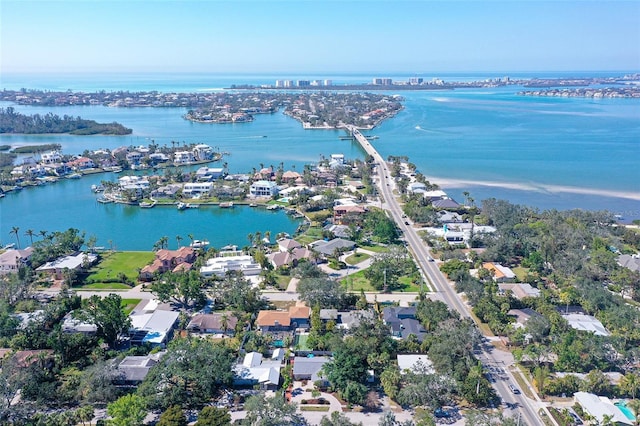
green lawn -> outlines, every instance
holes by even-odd
[[[371,257],[369,254],[363,253],[356,253],[348,257],[344,260],[350,265],[354,265],[370,258]]]
[[[374,292],[376,291],[372,286],[370,282],[364,275],[364,271],[359,271],[353,274],[352,274],[345,278],[341,281],[342,285],[349,291],[359,292],[363,290],[366,292]]]
[[[308,334],[301,334],[296,337],[296,349],[304,351],[308,351],[312,349],[307,346]]]
[[[289,275],[281,275],[277,274],[276,277],[277,285],[280,290],[286,290],[292,277]]]
[[[117,278],[120,273],[124,273],[131,281],[136,281],[138,276],[138,271],[146,265],[153,261],[155,254],[152,252],[117,252],[104,255],[102,261],[97,265],[91,269],[90,274],[87,278],[87,282],[92,283],[100,283]]]
[[[98,291],[103,290],[129,290],[131,287],[128,285],[121,283],[109,283],[99,282],[97,283],[93,283],[84,285],[78,288],[85,290],[94,290]]]
[[[133,309],[140,303],[141,299],[122,299],[121,301],[121,305],[127,315],[130,314]]]
[[[369,244],[371,245],[365,244],[359,244],[359,245],[362,249],[378,253],[385,253],[389,251],[389,248],[385,246],[382,246],[374,244]]]
[[[512,270],[516,276],[519,282],[526,282],[526,277],[529,271],[529,268],[519,267],[514,267],[516,268],[512,268]]]
[[[305,232],[299,236],[296,237],[296,241],[303,245],[306,245],[314,241],[320,240],[323,238],[322,233],[322,227],[314,227],[312,226]]]

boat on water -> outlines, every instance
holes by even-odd
[[[176,205],[178,210],[183,210],[187,208],[187,204],[182,202],[178,202]]]
[[[195,240],[189,245],[193,248],[206,248],[208,245],[209,247],[209,241],[205,240]]]
[[[270,205],[265,208],[268,210],[278,210],[282,207],[280,205],[274,204],[272,205]]]
[[[102,197],[97,199],[98,202],[104,204],[113,203],[114,201],[108,198]]]
[[[72,173],[67,176],[68,179],[80,179],[82,176],[82,174],[78,173]]]
[[[95,185],[95,184],[91,186],[91,188],[92,192],[97,193],[103,192],[104,191],[104,187],[101,185]]]
[[[186,208],[192,209],[196,209],[200,207],[200,205],[199,204],[187,203],[186,206]]]
[[[138,205],[142,208],[151,208],[155,207],[156,203],[155,201],[153,202],[142,202]]]
[[[219,205],[220,208],[232,208],[234,206],[233,202],[221,202]]]
[[[255,203],[251,203],[250,202],[249,207],[257,207],[257,204]]]

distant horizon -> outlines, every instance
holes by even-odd
[[[640,1],[540,0],[519,1],[435,0],[390,1],[378,0],[325,1],[221,0],[210,1],[192,0],[81,1],[73,0],[2,0],[0,20],[0,73],[30,72],[65,73],[125,73],[184,72],[306,75],[326,68],[340,68],[342,73],[418,73],[527,73],[561,72],[640,69]]]

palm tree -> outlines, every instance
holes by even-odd
[[[12,234],[16,234],[15,235],[17,242],[17,246],[18,250],[20,248],[19,231],[19,227],[14,226],[10,232],[8,233]]]
[[[168,248],[168,240],[169,240],[168,236],[164,236],[160,238],[161,248],[166,249],[164,248]]]
[[[632,399],[636,399],[636,394],[640,389],[640,376],[637,375],[631,372],[629,372],[623,376],[620,383],[620,387],[626,394],[631,395]]]
[[[250,245],[251,246],[253,246],[254,240],[254,235],[251,233],[250,232],[247,236],[248,241],[249,239]]]
[[[33,241],[34,231],[31,229],[29,229],[25,231],[25,236],[26,236],[30,237],[31,245],[32,247],[33,245]]]
[[[634,425],[640,425],[640,400],[633,399],[630,401],[628,401],[627,405],[633,412],[635,416]]]
[[[42,230],[38,233],[44,240],[47,236],[48,232],[46,230]]]
[[[194,237],[193,234],[189,233],[191,234],[188,234],[188,237],[190,241],[192,246],[193,246],[194,241]]]
[[[181,248],[180,247],[180,243],[183,239],[184,238],[179,235],[176,235],[177,249]]]

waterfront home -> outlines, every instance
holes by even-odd
[[[48,262],[36,269],[36,271],[45,273],[59,280],[65,278],[65,271],[76,271],[89,266],[96,262],[97,258],[95,254],[79,252],[71,255],[61,257],[53,261]]]
[[[230,312],[225,312],[223,313],[197,314],[192,317],[186,328],[190,332],[195,333],[212,334],[233,336],[238,322],[237,317]]]
[[[138,165],[144,156],[143,154],[137,151],[132,151],[127,153],[125,157],[127,161],[130,165]]]
[[[299,178],[302,176],[298,173],[293,171],[287,171],[283,173],[282,178],[283,181],[288,183],[293,181],[294,182]]]
[[[41,163],[46,164],[51,164],[62,163],[62,158],[63,158],[60,152],[56,150],[52,151],[46,152],[41,155]]]
[[[144,267],[140,272],[139,279],[146,281],[151,280],[156,273],[162,273],[174,270],[177,272],[180,270],[189,269],[197,257],[195,249],[191,247],[185,247],[183,246],[176,250],[161,249],[156,252],[156,257],[153,263]]]
[[[212,160],[215,154],[213,148],[205,144],[197,144],[192,150],[194,158],[198,161]]]
[[[147,177],[134,175],[124,176],[118,179],[119,186],[124,190],[132,190],[141,191],[149,188],[150,184]]]
[[[10,173],[12,177],[18,181],[22,181],[22,178],[31,179],[44,176],[46,174],[46,170],[43,166],[37,165],[21,165],[13,168]]]
[[[169,184],[164,186],[159,187],[151,192],[151,197],[161,197],[174,198],[179,190],[183,189],[181,184]]]
[[[196,180],[208,182],[213,180],[218,179],[224,176],[224,169],[220,168],[200,167],[196,172]]]
[[[515,273],[509,268],[502,265],[498,263],[492,262],[486,262],[482,264],[482,268],[489,270],[491,272],[493,280],[496,282],[504,282],[514,280],[516,277]]]
[[[432,201],[432,206],[437,209],[457,209],[461,207],[455,200],[449,198],[445,198],[443,199],[439,199]]]
[[[96,166],[92,159],[91,159],[87,157],[77,157],[77,158],[71,161],[67,162],[67,166],[71,168],[73,170],[82,170],[95,168]]]
[[[220,256],[208,259],[205,264],[205,265],[200,268],[200,274],[204,277],[209,277],[213,276],[224,277],[228,271],[238,271],[244,276],[252,276],[259,275],[262,270],[261,266],[249,255],[245,255],[242,251],[229,251],[225,252],[221,252]]]
[[[330,156],[329,165],[331,168],[335,168],[344,165],[344,154],[331,154]]]
[[[408,184],[406,189],[408,193],[412,194],[413,193],[422,193],[426,192],[426,184],[421,182],[413,182]]]
[[[262,354],[257,352],[250,352],[245,355],[242,363],[237,364],[234,368],[235,376],[233,382],[233,386],[258,386],[263,390],[276,390],[280,381],[280,369],[282,365],[281,360],[275,359],[265,360]]]
[[[165,154],[160,152],[156,152],[149,155],[149,158],[153,164],[157,164],[164,163],[168,161],[169,161],[169,157]]]
[[[213,188],[213,182],[195,182],[193,183],[185,183],[183,189],[183,194],[196,197],[204,195],[209,196]]]
[[[640,255],[636,254],[632,255],[620,255],[618,258],[618,264],[621,266],[636,272],[640,272]]]
[[[264,180],[260,180],[251,184],[250,189],[250,195],[254,197],[272,197],[278,194],[279,190],[277,185],[275,182]]]
[[[191,163],[195,161],[195,157],[192,151],[177,151],[173,154],[174,156],[174,163],[177,164],[184,164]]]
[[[349,227],[345,225],[327,224],[329,225],[324,226],[323,229],[332,233],[334,237],[346,239],[350,238],[353,235]],[[358,229],[360,227],[355,227]]]
[[[10,249],[1,254],[0,255],[0,275],[3,274],[14,273],[18,272],[19,268],[23,266],[28,265],[30,259],[33,252],[33,247],[28,247],[24,249]]]
[[[156,310],[151,313],[147,312],[139,313],[132,312],[129,317],[131,321],[131,326],[129,332],[130,344],[139,345],[147,344],[153,347],[166,347],[166,344],[170,341],[173,336],[173,331],[179,317],[179,312],[160,310]]]

